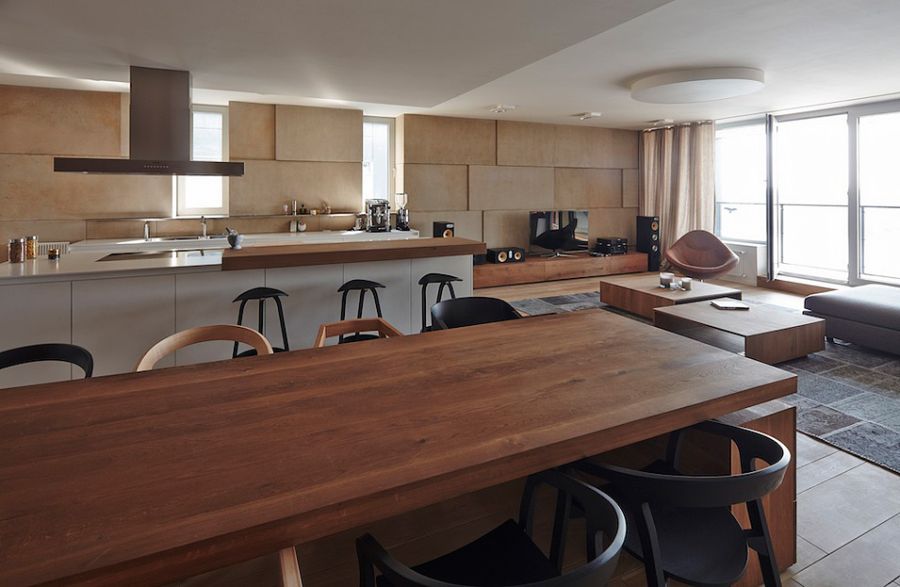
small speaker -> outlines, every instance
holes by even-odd
[[[661,261],[660,240],[660,224],[659,217],[655,216],[637,216],[637,231],[636,247],[637,251],[647,253],[648,257],[648,271],[659,271]]]
[[[433,221],[433,237],[438,238],[449,238],[454,236],[455,232],[455,223],[447,221]]]
[[[486,259],[489,263],[508,263],[525,262],[525,251],[523,248],[515,247],[506,247],[502,248],[487,248]]]

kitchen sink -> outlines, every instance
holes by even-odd
[[[207,237],[199,236],[181,236],[163,237],[159,237],[155,240],[162,241],[189,241],[210,240],[225,239],[228,237],[225,235],[212,235]]]

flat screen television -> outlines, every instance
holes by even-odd
[[[530,211],[530,248],[535,252],[554,250],[576,251],[589,249],[588,210],[557,210],[553,211]],[[546,235],[550,231],[554,231],[553,235]]]

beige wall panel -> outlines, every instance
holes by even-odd
[[[606,169],[564,168],[555,168],[555,209],[582,209],[604,207],[621,207],[622,197],[622,170]]]
[[[245,176],[230,179],[230,195],[229,210],[232,215],[252,215],[281,214],[284,204],[295,198],[310,208],[319,208],[325,199],[335,212],[358,212],[361,208],[362,172],[360,163],[257,161],[248,161],[245,165]]]
[[[399,177],[400,169],[405,163],[405,143],[404,139],[405,133],[405,125],[404,123],[405,117],[401,115],[395,118],[394,125],[394,164],[398,171],[397,185],[400,186],[404,185]]]
[[[528,249],[530,231],[529,212],[517,210],[495,211],[484,211],[483,227],[484,241],[488,247],[518,246]]]
[[[240,102],[229,102],[228,111],[228,125],[229,159],[235,161],[254,159],[271,160],[275,159],[275,105]]]
[[[556,125],[556,148],[555,165],[559,167],[619,168],[628,169],[638,167],[638,132],[634,131],[593,127],[581,127],[565,125]]]
[[[12,238],[19,238],[34,235],[38,236],[40,241],[46,242],[51,241],[62,241],[75,242],[85,239],[85,222],[78,220],[63,220],[59,221],[49,220],[28,220],[26,221],[0,221],[0,260],[6,260],[6,253],[5,244]]]
[[[555,162],[556,146],[555,148],[556,134],[554,125],[524,122],[504,121],[497,121],[497,165],[537,166],[553,166]]]
[[[121,131],[121,94],[111,92],[96,92],[0,85],[0,153],[93,156],[118,156],[122,154]]]
[[[0,220],[23,219],[62,219],[81,218],[169,216],[171,212],[171,178],[164,176],[98,175],[74,173],[53,173],[52,168],[52,157],[35,155],[0,155]]]
[[[85,225],[86,239],[142,238],[144,222],[140,220],[86,220]],[[156,223],[150,222],[150,232],[151,236],[158,236],[156,229]]]
[[[363,153],[363,140],[362,111],[358,110],[310,107],[302,106],[275,105],[275,142],[276,160],[309,161],[361,162]]]
[[[552,208],[554,201],[554,172],[553,168],[498,166],[469,166],[469,208],[473,210],[512,210],[516,209],[529,210],[539,210]]]
[[[411,211],[468,210],[468,168],[464,165],[443,165],[405,164],[403,168],[404,186],[403,190],[409,194],[409,207]]]
[[[623,172],[623,185],[622,189],[623,193],[622,202],[623,207],[639,207],[639,171],[636,169],[625,169]]]
[[[455,235],[462,238],[483,241],[482,211],[433,211],[431,212],[410,212],[410,227],[419,231],[421,237],[433,237],[433,221],[445,221],[454,222],[456,226]]]
[[[632,246],[635,242],[637,208],[597,208],[589,210],[589,231],[590,243],[594,243],[596,238],[614,236],[625,237]]]
[[[403,156],[401,160],[405,163],[461,164],[490,165],[496,164],[496,121],[475,119],[415,115],[402,115],[399,128],[402,129]]]

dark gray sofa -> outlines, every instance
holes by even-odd
[[[900,288],[882,285],[867,285],[811,295],[805,299],[805,314],[826,319],[826,336],[830,339],[836,338],[878,350],[900,355]]]

